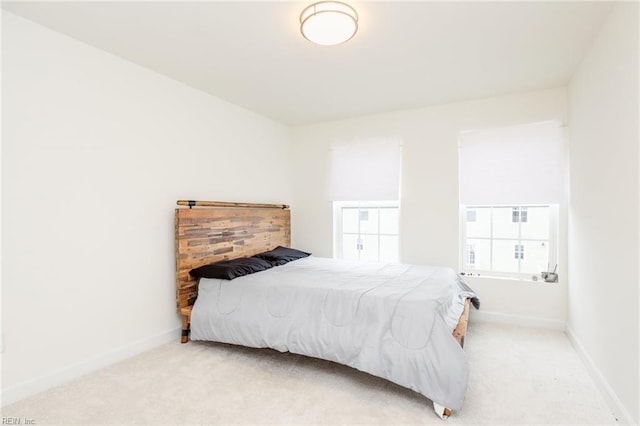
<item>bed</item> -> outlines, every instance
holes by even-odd
[[[334,361],[386,379],[423,394],[432,401],[437,414],[443,418],[462,407],[468,379],[468,368],[463,348],[470,302],[478,304],[476,295],[453,270],[441,267],[372,263],[359,263],[309,256],[232,280],[201,278],[199,282],[189,274],[191,270],[220,260],[249,257],[281,246],[290,247],[290,212],[287,205],[213,202],[179,201],[184,208],[176,208],[176,277],[178,310],[183,318],[182,342],[187,343],[189,339],[220,342],[258,348],[269,348]]]

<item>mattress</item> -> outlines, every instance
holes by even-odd
[[[258,348],[270,348],[337,362],[386,379],[421,393],[435,403],[458,411],[462,406],[469,374],[466,355],[452,334],[463,311],[465,299],[477,297],[452,269],[443,267],[355,262],[310,256],[271,269],[231,280],[201,279],[191,318],[191,339],[226,343]]]

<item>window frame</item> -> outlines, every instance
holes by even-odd
[[[381,234],[379,221],[378,224],[378,230],[377,234],[369,234],[372,235],[383,236],[385,235],[398,237],[398,263],[400,263],[400,242],[401,238],[400,217],[400,201],[383,200],[385,201],[333,201],[333,258],[343,259],[343,221],[342,210],[345,208],[372,209],[391,208],[396,208],[398,212],[398,234]],[[380,246],[378,243],[378,261],[380,261]],[[357,261],[367,261],[359,259]]]
[[[490,270],[472,269],[467,267],[468,251],[466,219],[468,210],[472,209],[476,210],[480,208],[518,208],[518,221],[512,223],[518,223],[520,227],[522,223],[528,223],[528,214],[525,215],[525,222],[521,221],[523,208],[527,211],[527,208],[541,207],[545,207],[549,208],[549,229],[548,240],[543,240],[548,242],[548,262],[551,269],[558,264],[559,254],[559,210],[560,206],[557,204],[519,204],[497,205],[464,205],[460,204],[460,215],[459,270],[469,276],[479,276],[501,278],[508,278],[520,280],[543,281],[540,270],[535,273],[525,272],[506,272],[489,269]],[[523,260],[525,255],[525,250],[523,242],[541,240],[523,238],[519,234],[517,246],[519,245],[523,248],[518,252],[515,246],[511,256],[515,256],[515,253],[519,253],[520,258],[517,260]],[[490,241],[499,240],[503,238],[494,238],[492,229],[490,238],[482,238]],[[491,257],[493,257],[492,249],[491,251]]]

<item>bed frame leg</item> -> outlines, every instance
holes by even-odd
[[[447,418],[451,415],[451,410],[434,402],[433,401],[433,406],[434,410],[439,417],[443,420]]]
[[[182,328],[181,343],[186,343],[189,341],[190,321],[190,316],[186,315],[183,315],[182,324]]]

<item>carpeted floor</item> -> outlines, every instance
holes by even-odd
[[[2,416],[34,419],[37,424],[151,424],[356,424],[503,425],[560,424],[586,425],[617,424],[615,420],[564,333],[504,325],[471,323],[465,347],[472,371],[464,407],[443,423],[435,414],[430,402],[421,395],[388,382],[337,364],[269,350],[258,350],[211,343],[170,343],[120,363],[3,408]]]

